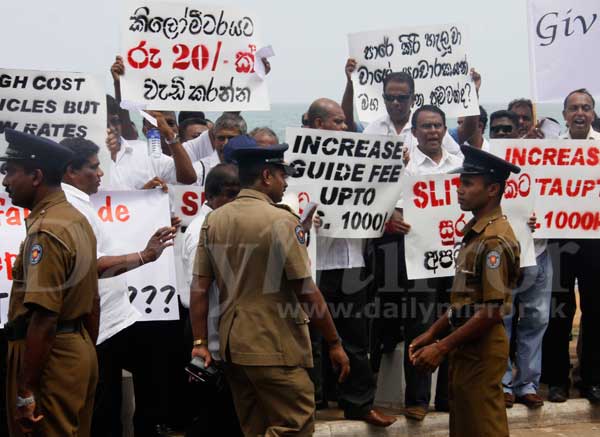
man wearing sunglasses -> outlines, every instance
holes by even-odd
[[[516,113],[506,110],[500,110],[491,114],[490,119],[490,139],[515,139],[519,137],[518,131],[519,119]]]
[[[413,78],[409,74],[402,72],[394,72],[385,77],[383,84],[383,100],[385,104],[387,114],[374,121],[364,130],[364,134],[399,136],[403,138],[404,144],[410,154],[417,147],[418,141],[411,132],[411,125],[410,120],[415,100],[415,86]],[[475,131],[479,119],[478,115],[465,117],[462,128],[458,132],[458,144],[448,132],[444,137],[442,145],[450,154],[461,155],[459,144],[469,140]],[[471,70],[471,75],[478,95],[481,82],[481,77],[475,70]]]

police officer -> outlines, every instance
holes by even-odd
[[[479,149],[467,146],[461,146],[465,159],[462,167],[454,172],[461,173],[458,191],[458,201],[463,211],[473,211],[474,216],[464,229],[464,237],[457,261],[456,273],[451,292],[451,308],[428,331],[413,341],[409,348],[410,359],[418,367],[427,371],[434,371],[448,353],[450,358],[450,437],[479,437],[483,436],[508,437],[509,433],[501,380],[505,370],[509,347],[502,319],[505,305],[510,304],[511,290],[515,287],[519,274],[520,249],[514,233],[500,206],[506,180],[511,172],[518,173],[520,168]],[[449,330],[449,335],[440,340],[445,335]]]
[[[7,129],[4,134],[9,144],[5,156],[1,156],[4,186],[14,204],[32,210],[26,221],[27,233],[13,268],[13,284],[11,292],[7,327],[8,349],[7,395],[10,436],[28,435],[50,437],[63,437],[68,435],[89,436],[94,395],[97,378],[97,364],[94,345],[98,332],[99,303],[96,258],[96,239],[86,218],[67,202],[60,185],[64,169],[72,155],[70,150],[50,140]]]
[[[231,157],[239,164],[239,176],[242,189],[236,199],[209,214],[202,227],[194,268],[190,300],[190,314],[195,341],[191,355],[201,357],[209,367],[213,360],[207,346],[208,290],[214,278],[220,291],[221,316],[219,326],[220,355],[225,360],[225,373],[231,388],[235,406],[245,436],[312,435],[314,428],[314,388],[305,369],[313,366],[308,328],[309,320],[321,331],[329,348],[329,355],[333,365],[339,372],[341,382],[350,372],[349,362],[321,293],[312,280],[306,246],[306,236],[297,216],[286,206],[278,205],[287,186],[286,177],[295,171],[282,160],[287,145],[258,146],[253,138],[245,137],[245,141],[237,141]]]

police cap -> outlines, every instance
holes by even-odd
[[[0,156],[0,161],[10,161],[14,160],[21,161],[34,161],[42,163],[48,168],[52,168],[63,169],[73,157],[73,152],[69,149],[49,139],[25,133],[11,129],[5,129],[5,138],[8,143],[8,146],[4,155]]]
[[[253,165],[259,163],[266,163],[281,166],[288,175],[292,176],[296,174],[295,169],[284,160],[284,152],[290,147],[286,144],[281,144],[266,146],[262,146],[258,145],[254,138],[247,135],[240,135],[229,140],[224,149],[224,156],[226,161],[233,162],[240,166]]]
[[[518,173],[522,170],[517,166],[501,158],[480,149],[470,146],[460,146],[464,157],[463,166],[449,173],[453,173],[479,175],[488,174],[498,181],[506,181],[511,173]]]

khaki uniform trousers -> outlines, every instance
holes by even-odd
[[[450,416],[450,437],[509,437],[509,432],[502,383],[502,378],[506,369],[506,362],[508,358],[509,346],[504,327],[502,323],[498,323],[485,335],[477,340],[461,346],[450,354],[449,386]]]
[[[315,410],[313,385],[305,368],[297,367],[269,366],[243,366],[226,362],[225,373],[231,389],[236,411],[245,437],[311,436],[314,431],[314,414]]]
[[[44,415],[43,419],[39,422],[31,436],[36,437],[86,437],[90,436],[94,397],[98,374],[97,360],[94,346],[87,332],[83,328],[81,332],[60,334],[56,336],[41,376],[40,393],[35,393],[39,413]],[[25,348],[25,340],[9,341],[7,381],[7,406],[10,437],[20,437],[24,436],[14,419],[16,412],[17,377],[22,365]]]

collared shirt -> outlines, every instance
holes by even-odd
[[[503,214],[500,205],[478,219],[474,218],[465,226],[462,244],[456,263],[456,271],[451,292],[451,302],[454,308],[459,308],[464,305],[477,304],[494,301],[510,303],[511,294],[516,285],[520,270],[520,246],[509,222]]]
[[[589,140],[596,140],[600,139],[600,132],[595,131],[594,129],[590,127],[590,129],[588,133],[586,138]],[[570,132],[570,130],[569,129],[566,133],[561,136],[562,139],[572,139]]]
[[[26,237],[21,246],[13,267],[13,281],[9,303],[8,321],[12,321],[29,313],[32,305],[36,305],[57,314],[59,321],[76,320],[91,313],[97,290],[96,240],[91,227],[85,217],[67,202],[65,195],[62,190],[48,195],[37,204],[26,219]]]
[[[195,185],[200,186],[205,186],[206,178],[211,169],[220,164],[221,162],[220,158],[217,151],[213,151],[210,155],[199,160],[193,163],[194,170],[196,171],[197,179]]]
[[[195,254],[198,246],[201,229],[207,215],[213,211],[205,202],[201,208],[198,215],[194,218],[184,233],[184,238],[182,252],[182,259],[184,270],[186,277],[186,287],[179,294],[182,304],[185,308],[189,308],[190,304],[190,288],[192,280]],[[210,287],[208,295],[209,302],[208,323],[208,348],[214,359],[220,360],[219,349],[219,317],[220,313],[219,296],[219,290],[214,280]]]
[[[464,157],[450,154],[442,147],[442,157],[438,163],[426,155],[417,147],[412,154],[410,160],[403,173],[403,177],[410,176],[418,176],[436,174],[444,174],[461,166],[463,162],[463,158]],[[403,208],[403,199],[401,194],[395,208]]]
[[[311,274],[305,235],[297,216],[286,205],[275,205],[267,195],[255,190],[243,189],[235,200],[210,213],[203,224],[194,263],[194,275],[216,280],[220,293],[221,316],[219,324],[220,354],[224,357],[227,350],[232,363],[249,366],[289,366],[312,367],[312,359],[308,326],[309,320],[298,300],[294,281],[309,278]]]
[[[141,315],[130,302],[128,296],[128,287],[125,275],[121,274],[117,276],[98,280],[98,285],[100,300],[100,323],[97,344],[100,344],[140,319]],[[68,202],[85,216],[93,230],[97,243],[97,258],[113,255],[118,255],[112,246],[110,237],[104,229],[88,195],[70,184],[63,183],[62,187]]]
[[[405,125],[400,133],[398,133],[389,115],[387,113],[380,117],[367,126],[363,133],[373,135],[399,136],[402,140],[405,147],[406,146],[412,158],[413,151],[417,148],[418,142],[417,138],[412,133],[412,126],[410,120]],[[442,146],[451,154],[462,156],[459,145],[447,131],[442,142]]]
[[[111,161],[111,170],[110,175],[109,188],[116,190],[142,189],[145,184],[156,176],[168,183],[177,184],[176,177],[175,166],[172,158],[164,154],[157,158],[153,158],[148,155],[147,142],[139,140],[129,141],[121,138],[121,148],[117,154],[115,162]]]

